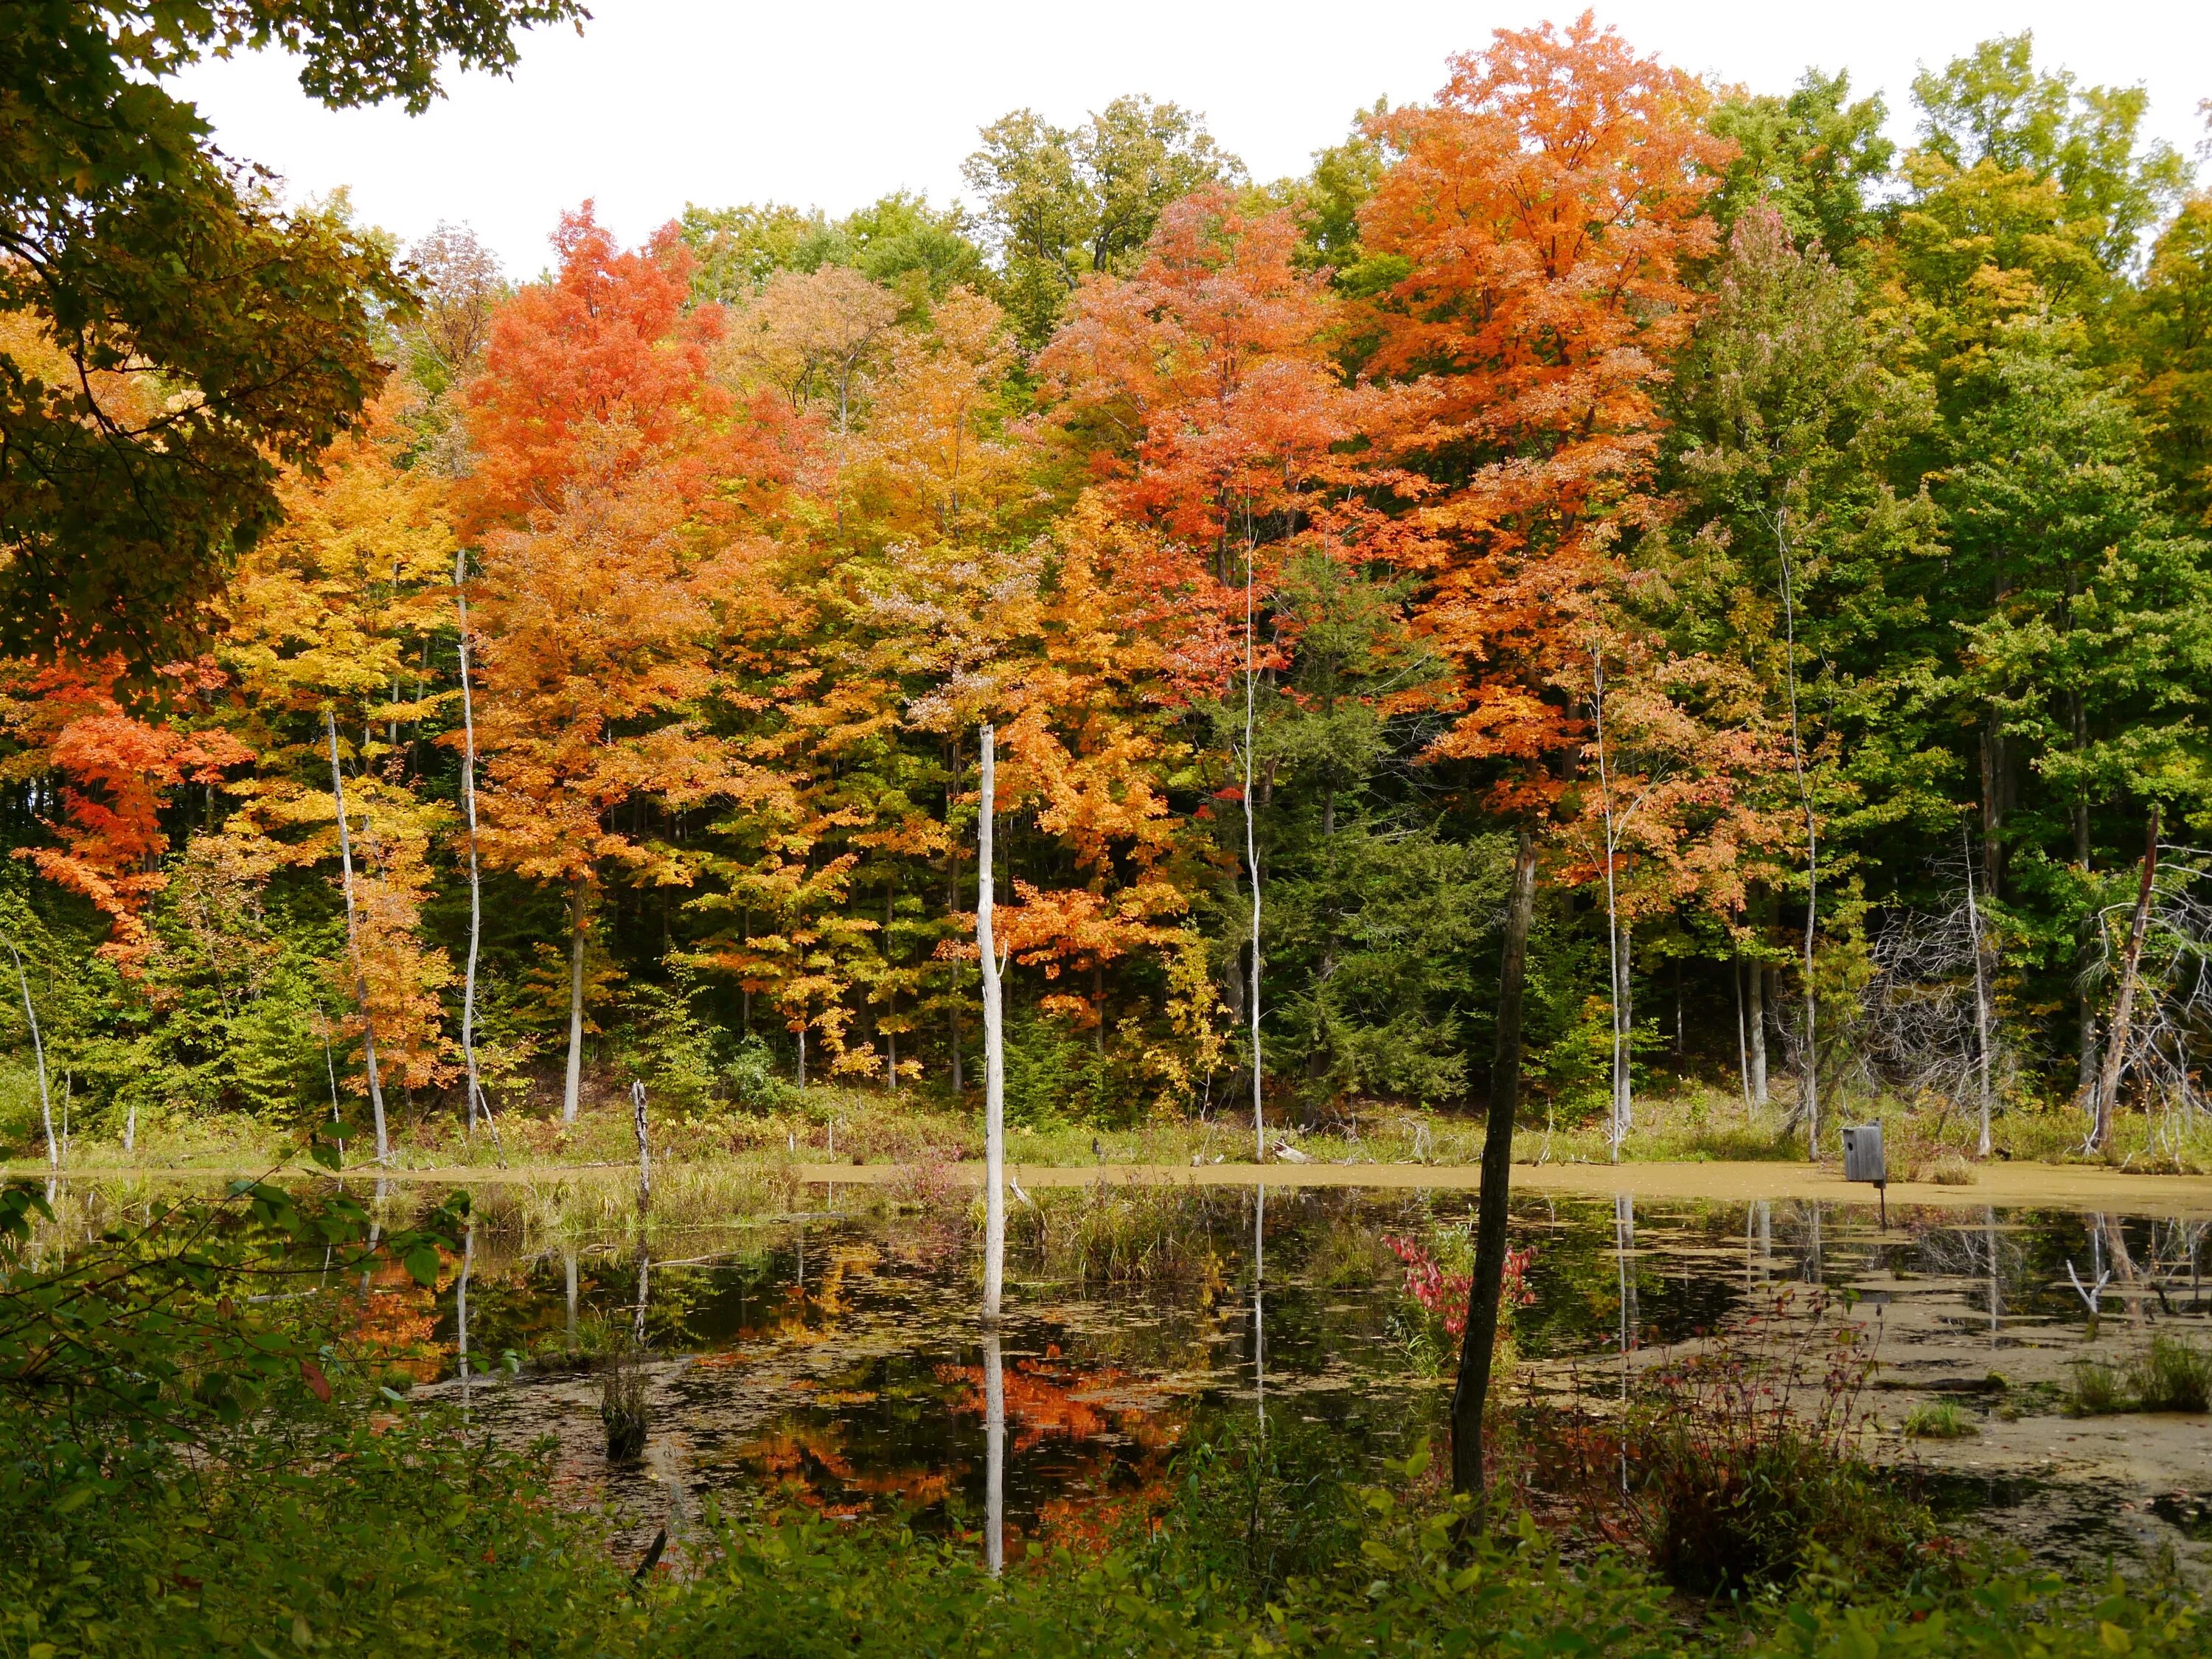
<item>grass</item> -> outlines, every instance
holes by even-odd
[[[1212,1239],[1220,1204],[1213,1194],[1156,1187],[1102,1185],[1042,1191],[1029,1203],[1013,1205],[1008,1215],[1009,1243],[1021,1260],[1045,1277],[1083,1283],[1204,1279],[1218,1273],[1221,1259]]]
[[[2130,1364],[2130,1376],[2142,1410],[2151,1412],[2204,1413],[2212,1404],[2212,1349],[2198,1346],[2180,1337],[2162,1333],[2154,1335],[2148,1347]]]
[[[659,1102],[652,1109],[651,1132],[658,1181],[672,1168],[751,1165],[772,1172],[797,1162],[940,1166],[982,1157],[980,1111],[939,1090],[831,1085],[781,1088],[767,1109]],[[635,1168],[627,1080],[605,1069],[588,1078],[579,1121],[563,1124],[551,1094],[501,1112],[499,1137],[465,1134],[450,1110],[392,1116],[394,1170]],[[1748,1109],[1735,1091],[1689,1083],[1639,1097],[1624,1158],[1633,1162],[1801,1161],[1802,1136],[1788,1125],[1787,1079],[1769,1106]],[[102,1116],[80,1127],[71,1149],[70,1173],[94,1176],[125,1170],[234,1174],[300,1162],[307,1133],[325,1129],[319,1119],[291,1130],[246,1117],[145,1119],[132,1154],[123,1153],[117,1126]],[[1254,1146],[1248,1119],[1233,1112],[1203,1120],[1167,1111],[1135,1123],[1107,1127],[1071,1120],[1012,1125],[1007,1151],[1015,1163],[1071,1168],[1101,1163],[1173,1165],[1250,1161]],[[1485,1129],[1477,1113],[1352,1102],[1310,1128],[1270,1118],[1268,1144],[1287,1144],[1317,1163],[1477,1164]],[[1881,1121],[1898,1178],[1963,1186],[1977,1179],[1977,1167],[1957,1143],[1963,1121],[1941,1125],[1892,1101],[1839,1101],[1834,1121]],[[2063,1106],[2008,1111],[1996,1124],[1998,1154],[2028,1161],[2079,1163],[2085,1126],[2079,1112]],[[1611,1157],[1599,1119],[1559,1120],[1532,1101],[1515,1136],[1516,1162],[1604,1163]],[[2212,1129],[2195,1129],[2185,1142],[2163,1141],[2137,1113],[2120,1119],[2109,1162],[2142,1171],[2212,1169]],[[44,1164],[44,1142],[0,1061],[0,1157],[27,1176]],[[775,1206],[773,1192],[733,1200],[741,1210]],[[357,1162],[365,1152],[357,1130],[348,1156]]]
[[[2075,1362],[2064,1399],[2065,1410],[2072,1416],[2106,1415],[2135,1411],[2202,1413],[2212,1408],[2212,1350],[2177,1335],[2159,1332],[2121,1367],[2087,1358]]]
[[[1978,1435],[1979,1426],[1972,1415],[1955,1402],[1948,1400],[1919,1403],[1909,1410],[1901,1425],[1901,1432],[1908,1437],[1934,1439],[1958,1439]]]
[[[2114,1414],[2129,1410],[2134,1403],[2126,1391],[2125,1380],[2118,1369],[2091,1358],[2075,1361],[2063,1399],[2067,1414],[2078,1417]]]
[[[650,1426],[644,1372],[635,1352],[620,1352],[609,1358],[602,1370],[600,1414],[605,1430],[605,1455],[611,1463],[632,1463],[642,1455]]]

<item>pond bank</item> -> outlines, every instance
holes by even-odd
[[[2212,1176],[2142,1174],[2093,1166],[1994,1160],[1975,1167],[1976,1180],[1966,1186],[1892,1182],[1887,1192],[1890,1205],[1954,1210],[2033,1206],[2089,1212],[2116,1212],[2172,1219],[2212,1219]],[[1778,1162],[1630,1162],[1618,1164],[1556,1163],[1515,1165],[1511,1177],[1516,1193],[1726,1201],[1797,1200],[1875,1207],[1879,1199],[1871,1186],[1844,1182],[1833,1166]],[[1197,1188],[1354,1188],[1469,1192],[1480,1185],[1480,1166],[1472,1164],[1225,1162],[1194,1166],[1131,1162],[1066,1166],[1010,1162],[1009,1176],[1024,1188],[1085,1187],[1103,1183]],[[802,1184],[910,1188],[925,1183],[981,1188],[985,1176],[982,1164],[847,1164],[733,1158],[719,1165],[662,1164],[655,1171],[659,1179],[682,1169],[756,1165]],[[635,1164],[605,1162],[394,1168],[380,1173],[391,1182],[489,1187],[571,1179],[635,1179]],[[266,1172],[141,1167],[71,1170],[71,1180],[222,1179]],[[41,1164],[7,1168],[6,1179],[43,1179],[51,1172]],[[355,1165],[344,1173],[353,1179],[376,1176],[374,1165]],[[303,1169],[292,1173],[324,1178],[326,1171]]]

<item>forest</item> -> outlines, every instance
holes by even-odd
[[[1455,61],[1433,102],[1364,112],[1303,177],[1258,183],[1193,112],[1132,94],[1065,130],[1020,109],[981,131],[964,205],[895,194],[842,218],[781,205],[689,206],[641,247],[620,246],[582,203],[553,228],[547,270],[514,283],[461,226],[402,249],[333,201],[295,213],[359,267],[360,410],[271,470],[250,514],[149,531],[176,561],[134,596],[111,584],[76,623],[19,612],[4,693],[4,910],[46,1054],[88,1135],[303,1121],[370,1100],[396,1123],[510,1113],[564,1117],[637,1077],[674,1100],[734,1099],[750,1077],[962,1098],[977,1087],[976,729],[995,721],[1011,1116],[1115,1127],[1249,1102],[1255,1032],[1271,1113],[1303,1126],[1483,1097],[1512,840],[1532,834],[1541,865],[1528,1014],[1530,1081],[1551,1116],[1633,1152],[1638,1097],[1700,1085],[1816,1131],[1820,1096],[1934,1113],[1986,1152],[1995,1121],[2070,1112],[2072,1140],[2109,1141],[2116,1109],[2175,1156],[2202,1104],[2208,696],[2212,691],[2212,206],[2183,155],[2142,138],[2140,92],[2085,86],[2005,37],[1914,82],[1915,143],[1893,146],[1884,102],[1815,70],[1787,93],[1705,85],[1586,20],[1514,33]],[[19,385],[83,389],[100,422],[156,434],[176,381],[71,349],[31,307],[4,325]],[[33,1139],[30,1030],[14,1009],[13,1137]]]
[[[410,242],[224,152],[175,77],[210,58],[287,52],[314,100],[424,111],[456,73],[520,74],[523,32],[591,21],[578,0],[51,0],[0,9],[0,1659],[337,1650],[374,1655],[1603,1655],[1622,1659],[2179,1659],[2204,1651],[2212,1188],[2212,200],[2191,157],[2154,138],[2141,88],[2086,84],[2015,33],[1921,71],[1903,111],[1837,70],[1765,90],[1685,72],[1588,15],[1499,29],[1442,64],[1432,98],[1318,112],[1309,171],[1257,179],[1198,111],[1132,92],[1068,125],[1023,107],[980,128],[957,201],[896,191],[849,214],[772,202],[688,204],[636,246],[577,200],[525,279],[460,223]]]

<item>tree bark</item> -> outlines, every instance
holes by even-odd
[[[1507,1249],[1507,1214],[1514,1126],[1520,1091],[1522,1018],[1528,939],[1533,916],[1536,873],[1534,839],[1525,830],[1518,838],[1501,963],[1497,1051],[1492,1071],[1479,1194],[1474,1261],[1458,1373],[1451,1407],[1453,1490],[1480,1498],[1484,1489],[1484,1417],[1498,1328]]]
[[[349,830],[334,716],[326,709],[326,726],[342,861],[342,874],[349,948],[354,958],[357,1000],[363,1023],[365,1071],[371,1097],[377,1161],[380,1165],[389,1159],[386,1123],[375,1045],[368,987],[359,943]]]
[[[2095,1151],[2110,1146],[2118,1090],[2122,1079],[2140,962],[2156,872],[2160,809],[2154,801],[2147,818],[2146,845],[2138,892],[2122,962],[2119,988],[2105,1048],[2094,1111],[2090,1147]]]
[[[1767,969],[1763,963],[1753,961],[1746,965],[1748,1005],[1750,1086],[1754,1105],[1766,1107],[1770,1099],[1765,993]]]
[[[476,762],[469,653],[469,628],[464,586],[466,577],[465,552],[457,553],[455,575],[459,635],[459,667],[463,703],[465,745],[462,792],[467,830],[471,912],[461,1036],[465,1069],[467,1128],[472,1133],[480,1111],[496,1143],[497,1129],[480,1082],[474,1038],[474,1024],[481,933],[481,888],[477,843],[477,812],[474,783]]]
[[[562,1115],[564,1123],[574,1123],[577,1119],[580,1107],[585,971],[586,883],[580,876],[572,882],[571,996]]]
[[[44,1133],[47,1148],[50,1170],[58,1170],[61,1161],[52,1112],[41,1036],[20,953],[11,941],[8,946],[15,965],[28,1028],[33,1041]]]
[[[985,1106],[987,1152],[984,1319],[995,1322],[1000,1315],[1002,1291],[1005,1231],[1002,1002],[994,927],[994,731],[988,723],[981,731],[979,830],[979,880],[976,934],[981,967],[986,1053]]]
[[[1991,1062],[1992,1026],[1990,988],[1992,978],[1974,884],[1971,855],[1966,861],[1968,918],[1974,967],[1976,1029],[1976,1054],[1978,1078],[1979,1130],[1977,1157],[1986,1158],[1990,1155],[1992,1103]]]

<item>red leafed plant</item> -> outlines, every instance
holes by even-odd
[[[1383,1243],[1406,1266],[1405,1291],[1429,1314],[1440,1319],[1448,1334],[1456,1337],[1463,1334],[1472,1281],[1472,1273],[1445,1269],[1423,1243],[1416,1239],[1386,1234]],[[1507,1249],[1500,1302],[1506,1308],[1530,1305],[1536,1298],[1525,1282],[1533,1252],[1531,1249]]]

